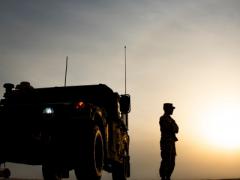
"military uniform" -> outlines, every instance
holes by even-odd
[[[170,180],[170,178],[175,166],[175,161],[176,151],[175,142],[178,140],[175,134],[178,133],[178,126],[175,121],[171,116],[172,111],[170,114],[165,112],[166,113],[162,116],[160,118],[159,122],[161,134],[160,146],[161,152],[161,157],[162,159],[159,171],[160,177],[164,180]],[[172,110],[173,112],[174,107],[169,103],[165,103],[168,104],[164,106],[164,107],[170,108],[170,112]]]

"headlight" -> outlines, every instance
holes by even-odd
[[[43,114],[45,114],[49,115],[54,114],[54,112],[53,108],[49,107],[47,107],[43,110]]]

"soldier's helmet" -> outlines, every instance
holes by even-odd
[[[175,108],[172,103],[164,103],[163,105],[163,109],[166,110],[171,110],[175,109]]]

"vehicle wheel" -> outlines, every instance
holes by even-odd
[[[130,176],[130,169],[129,156],[125,155],[127,156],[124,156],[123,161],[124,162],[120,163],[117,162],[113,164],[112,177],[113,180],[126,180],[128,176],[129,178]]]
[[[102,135],[100,130],[98,126],[94,126],[94,127],[89,137],[85,142],[84,146],[85,146],[84,150],[83,159],[83,164],[78,168],[76,168],[74,169],[77,180],[87,179],[96,180],[100,180],[102,175],[103,163],[104,158],[103,141]]]
[[[124,170],[125,168],[123,163],[117,163],[113,165],[112,178],[114,180],[125,180],[128,178],[126,178]]]
[[[3,178],[8,179],[11,175],[11,173],[9,169],[7,168],[3,168],[5,169],[0,169],[0,177],[5,177]]]
[[[4,171],[4,178],[8,178],[7,179],[11,176],[11,173],[9,169],[7,167]]]
[[[61,180],[61,178],[58,174],[56,169],[52,167],[47,165],[43,165],[42,168],[43,179],[46,180]]]

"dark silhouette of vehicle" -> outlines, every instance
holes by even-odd
[[[27,82],[23,82],[16,86],[8,83],[4,84],[5,92],[4,97],[0,102],[0,122],[1,126],[0,137],[1,148],[0,149],[0,164],[7,162],[35,165],[42,165],[42,169],[44,180],[52,180],[64,178],[69,178],[69,170],[74,170],[77,179],[101,180],[102,170],[112,173],[113,180],[126,180],[130,175],[129,139],[128,130],[128,114],[130,111],[130,96],[126,94],[120,95],[104,84],[77,86],[58,87],[34,88]]]

